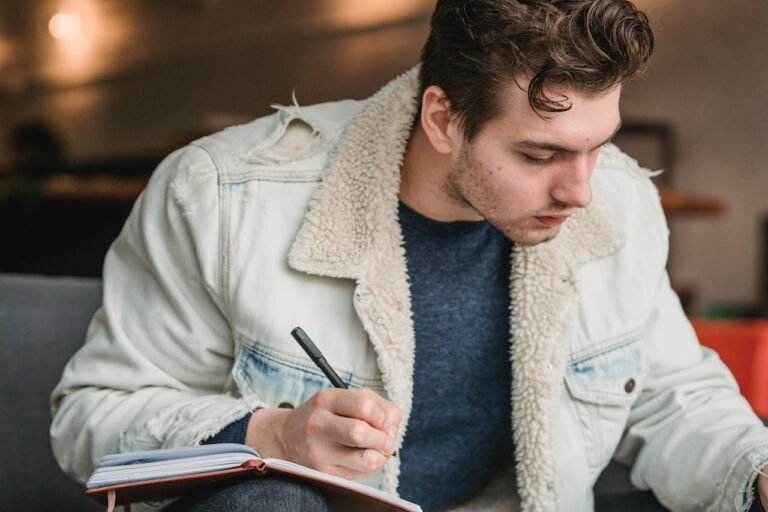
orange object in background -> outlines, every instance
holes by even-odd
[[[768,321],[762,320],[738,321],[718,321],[693,319],[692,323],[702,344],[715,350],[734,375],[742,393],[759,416],[768,418]]]

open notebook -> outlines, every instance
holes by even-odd
[[[183,448],[158,450],[109,455],[102,457],[100,464],[88,480],[86,494],[107,506],[110,512],[118,505],[178,497],[207,485],[256,477],[268,477],[273,474],[283,475],[307,481],[324,490],[336,510],[364,510],[372,512],[407,511],[422,511],[419,506],[393,495],[360,483],[331,475],[284,460],[269,458],[262,459],[255,450],[240,444],[214,444]]]

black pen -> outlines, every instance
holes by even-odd
[[[319,349],[309,337],[301,328],[297,326],[290,333],[310,358],[327,377],[335,388],[348,389],[348,387],[341,379],[329,364]],[[397,451],[393,451],[392,455],[397,457]]]
[[[335,388],[348,389],[348,387],[341,379],[329,364],[321,352],[301,327],[295,327],[290,333],[311,359],[326,376]]]

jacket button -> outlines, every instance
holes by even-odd
[[[624,389],[626,393],[632,393],[635,388],[636,384],[634,378],[630,378],[624,385]]]
[[[281,402],[278,406],[278,408],[289,409],[294,409],[295,407],[292,403],[288,402]]]

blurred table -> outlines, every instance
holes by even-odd
[[[118,177],[103,175],[83,177],[67,174],[57,174],[45,179],[42,183],[42,191],[45,197],[56,199],[80,200],[117,201],[132,201],[137,198],[148,182],[148,177]]]
[[[719,214],[725,209],[722,201],[715,197],[696,193],[692,193],[669,187],[659,187],[663,210],[668,216],[673,215],[714,215]]]

